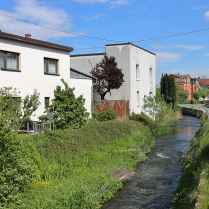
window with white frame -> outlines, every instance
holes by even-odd
[[[152,68],[149,69],[149,74],[150,82],[152,82]]]
[[[45,74],[58,75],[58,61],[57,59],[45,58],[44,59],[44,72]]]
[[[0,63],[1,69],[2,70],[6,70],[19,71],[19,53],[17,53],[6,51],[0,51],[1,55]]]
[[[138,90],[137,93],[137,106],[140,106],[140,94]]]
[[[151,96],[152,98],[153,94],[152,92],[151,92],[149,92],[149,96]]]
[[[139,65],[137,63],[136,68],[136,80],[139,80]]]

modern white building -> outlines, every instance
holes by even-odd
[[[130,112],[140,113],[142,109],[143,103],[143,99],[147,96],[154,96],[156,92],[155,91],[155,73],[156,69],[155,62],[155,54],[151,52],[137,46],[131,43],[123,43],[119,44],[106,45],[106,52],[104,53],[85,54],[73,55],[70,56],[71,63],[71,67],[76,69],[89,75],[91,70],[97,63],[101,62],[101,61],[105,54],[108,56],[114,56],[118,64],[118,68],[121,69],[124,75],[124,83],[119,89],[111,91],[111,96],[108,92],[104,99],[111,100],[129,100],[129,108]]]
[[[32,39],[30,34],[28,34],[24,37],[6,33],[0,31],[0,52],[1,56],[0,61],[0,87],[11,87],[17,88],[20,92],[20,97],[24,98],[27,94],[29,95],[33,94],[35,88],[39,94],[40,92],[40,100],[41,104],[31,119],[33,120],[37,120],[38,116],[43,115],[46,106],[49,106],[54,96],[54,90],[58,84],[65,88],[61,81],[62,77],[67,82],[70,87],[76,87],[74,92],[77,97],[82,94],[86,100],[85,106],[90,113],[92,100],[91,96],[92,88],[92,80],[89,76],[88,79],[79,79],[71,78],[70,73],[70,62],[69,53],[73,51],[72,47],[65,46],[43,41]]]

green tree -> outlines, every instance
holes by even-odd
[[[185,102],[188,98],[189,94],[187,90],[182,89],[179,85],[176,85],[176,101],[181,104],[181,103],[185,103]]]
[[[197,100],[199,100],[200,96],[200,92],[198,91],[197,91],[193,93],[193,97]]]
[[[65,87],[65,89],[63,89],[58,85],[54,91],[54,98],[51,105],[46,111],[53,113],[53,119],[55,120],[56,126],[56,127],[60,129],[64,129],[70,127],[74,127],[78,125],[82,126],[86,121],[89,115],[84,106],[85,100],[82,95],[77,98],[75,96],[73,92],[75,88],[69,88],[68,84],[63,80],[65,79],[61,79],[61,80]]]
[[[24,120],[29,120],[32,115],[38,108],[40,104],[39,97],[39,92],[38,94],[36,89],[32,95],[26,95],[23,99],[19,97],[20,93],[16,88],[10,87],[2,87],[4,88],[0,88],[0,115],[4,118],[6,119],[7,123],[12,129],[17,131],[20,127]]]
[[[175,79],[167,74],[162,74],[161,81],[161,95],[164,99],[167,104],[173,103],[172,104],[172,108],[174,108],[174,103],[176,100],[176,94]]]

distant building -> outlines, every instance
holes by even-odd
[[[191,78],[189,74],[183,75],[179,75],[179,73],[177,74],[170,74],[170,76],[172,76],[175,80],[175,84],[179,85],[182,89],[187,90],[189,94],[188,99],[189,100],[196,100],[193,97],[193,93],[199,90],[200,86],[198,80],[200,79],[192,78]],[[199,80],[203,80],[205,79],[201,79]]]
[[[206,89],[208,89],[209,87],[209,79],[197,79],[198,82],[201,88]]]
[[[147,96],[155,96],[155,54],[131,43],[123,43],[119,44],[106,45],[106,52],[104,53],[85,54],[71,55],[70,58],[70,63],[71,67],[84,73],[89,74],[93,67],[98,63],[102,61],[104,55],[110,56],[114,56],[118,65],[118,68],[121,69],[124,75],[124,83],[119,89],[111,90],[111,94],[108,93],[105,97],[105,99],[110,100],[129,100],[129,108],[131,112],[140,113],[145,100],[142,100]],[[95,97],[96,100],[101,98]]]

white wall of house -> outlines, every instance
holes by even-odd
[[[40,93],[40,100],[41,104],[37,111],[35,112],[35,116],[32,117],[32,120],[37,120],[37,117],[44,114],[45,108],[45,97],[50,97],[52,100],[54,95],[54,90],[58,84],[62,86],[61,79],[62,77],[70,85],[70,67],[69,52],[67,51],[36,45],[8,39],[0,38],[0,51],[6,51],[15,52],[20,54],[19,58],[20,66],[20,72],[12,71],[6,71],[0,70],[0,87],[5,87],[11,86],[17,88],[21,92],[20,95],[23,99],[27,94],[30,95],[34,92],[34,89],[37,89],[37,92]],[[44,57],[56,59],[58,60],[59,71],[59,75],[48,75],[44,74]]]
[[[90,114],[90,118],[91,116],[91,111],[92,107],[93,97],[92,92],[93,94],[92,83],[92,79],[79,79],[71,78],[70,81],[70,87],[73,88],[73,87],[75,88],[74,93],[77,99],[81,94],[85,99],[85,107]]]
[[[142,111],[143,101],[144,97],[150,95],[154,96],[156,92],[155,91],[155,73],[156,69],[155,62],[155,54],[146,50],[129,43],[125,44],[120,44],[106,45],[106,53],[108,56],[112,56],[116,57],[116,61],[118,64],[118,68],[121,69],[124,75],[124,83],[120,88],[115,90],[111,90],[111,96],[108,92],[105,98],[108,100],[129,100],[129,108],[131,112],[139,113]],[[94,67],[97,63],[101,61],[105,54],[92,54],[90,55],[75,55],[71,56],[71,67],[88,74],[91,70],[91,66],[88,61],[89,59]],[[136,75],[136,71],[137,65],[139,70],[139,76]],[[153,72],[150,78],[150,70]]]

